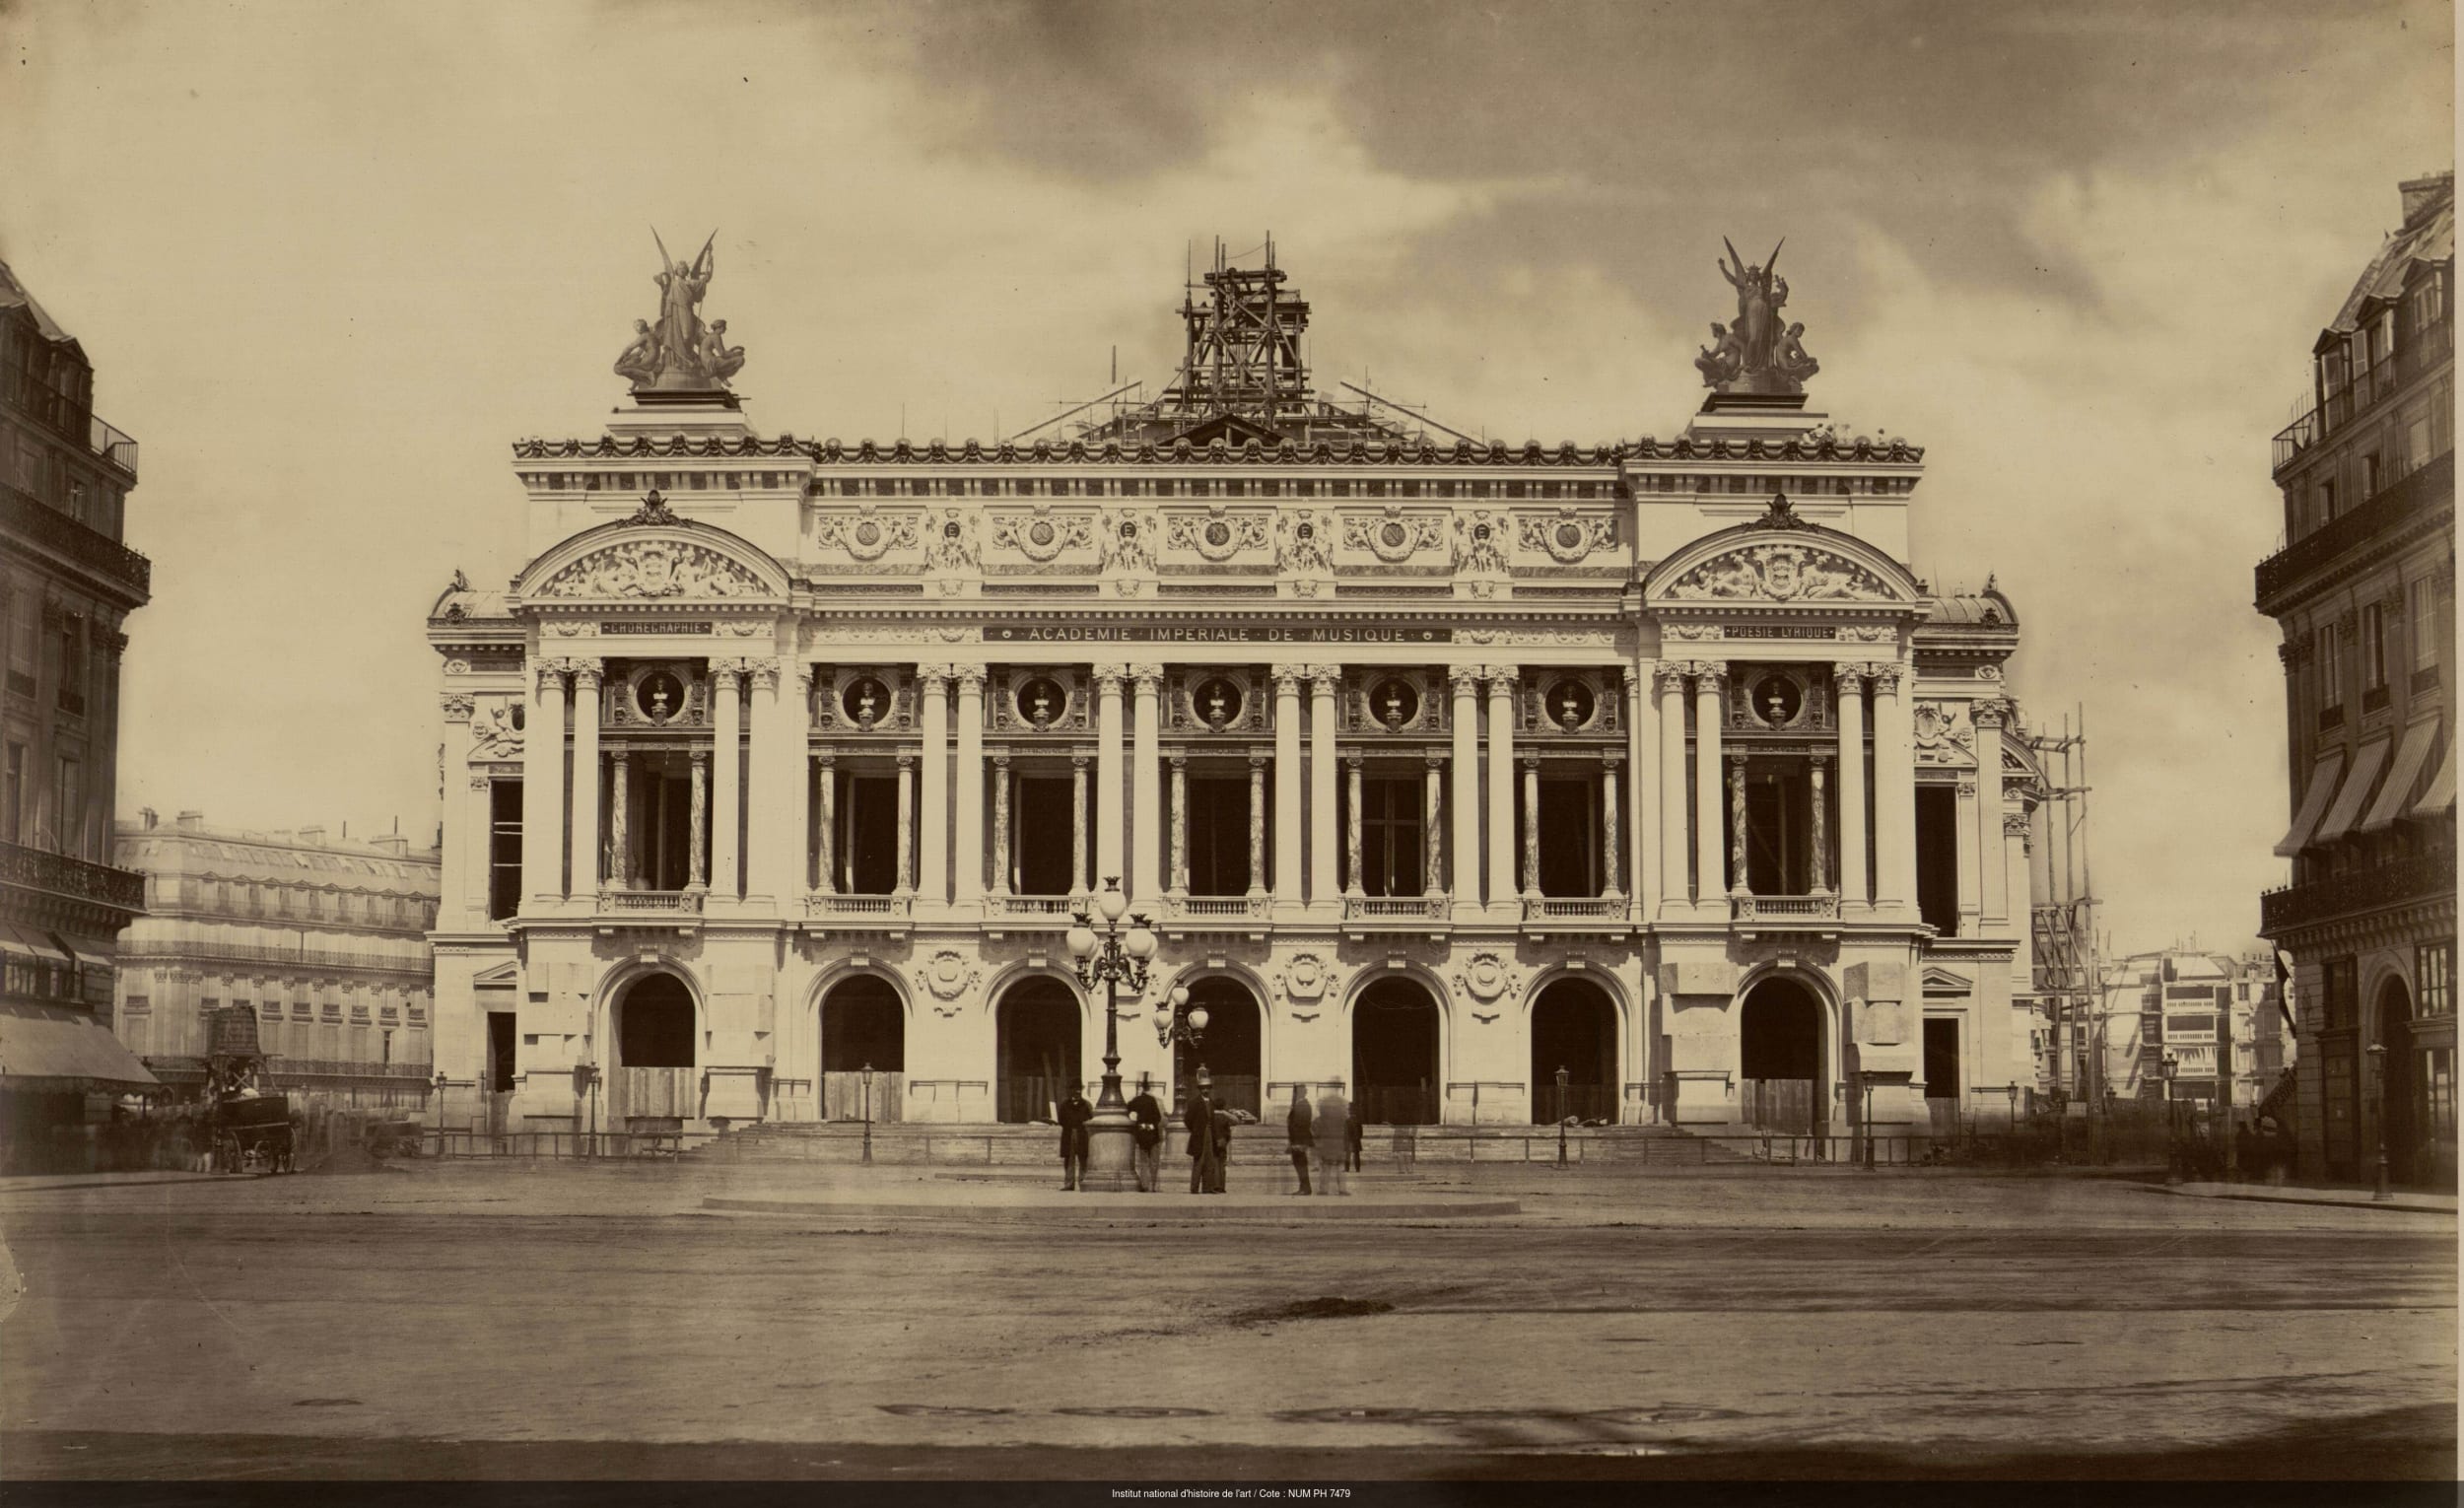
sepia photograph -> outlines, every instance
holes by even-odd
[[[2450,1504],[2459,1481],[2453,6],[2438,0],[0,0],[0,1496],[17,1503],[1889,1503]]]

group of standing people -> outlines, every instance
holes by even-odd
[[[1313,1111],[1304,1084],[1295,1084],[1287,1125],[1287,1146],[1298,1184],[1286,1194],[1342,1194],[1341,1174],[1361,1168],[1361,1125],[1337,1087],[1330,1087]],[[1224,1194],[1234,1121],[1232,1106],[1201,1079],[1183,1111],[1192,1194]],[[1139,1192],[1160,1192],[1165,1116],[1147,1075],[1141,1075],[1137,1093],[1127,1105],[1131,1120],[1133,1170]],[[1058,1108],[1064,1192],[1083,1192],[1093,1107],[1078,1087]],[[1312,1160],[1318,1174],[1313,1187]]]

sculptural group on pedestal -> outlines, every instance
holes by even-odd
[[[636,389],[691,390],[723,388],[744,363],[745,349],[725,344],[726,320],[719,319],[705,325],[697,309],[715,270],[715,233],[692,264],[672,260],[654,232],[664,269],[654,279],[661,292],[657,323],[637,319],[635,338],[613,365],[616,374],[629,379]]]

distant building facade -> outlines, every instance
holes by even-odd
[[[2275,439],[2274,476],[2283,493],[2287,545],[2256,568],[2256,606],[2282,627],[2292,822],[2275,852],[2292,862],[2291,883],[2263,897],[2262,932],[2291,956],[2299,1035],[2299,1170],[2307,1176],[2368,1178],[2382,1144],[2397,1179],[2452,1187],[2455,1177],[2455,665],[2453,470],[2453,172],[2401,184],[2402,225],[2382,245],[2315,344],[2312,407]]]
[[[126,497],[137,481],[137,445],[93,413],[94,370],[80,345],[43,310],[5,264],[0,264],[0,1168],[40,1166],[56,1136],[98,1115],[111,1093],[150,1087],[152,1080],[108,1033],[117,935],[141,908],[141,880],[110,864],[124,621],[150,597],[150,564],[120,542]]]
[[[2103,1084],[2117,1100],[2160,1101],[2165,1093],[2161,1063],[2169,1056],[2175,1060],[2174,1101],[2210,1106],[2228,1102],[2244,1122],[2276,1086],[2294,1058],[2295,1040],[2271,958],[2175,949],[2133,955],[2107,963],[2097,1027],[2103,1047]],[[2231,1047],[2229,1069],[2225,1068],[2224,1044]]]
[[[413,1106],[426,1104],[433,1057],[432,963],[426,934],[435,918],[441,865],[436,850],[413,851],[404,837],[329,841],[321,828],[265,833],[210,828],[192,811],[164,826],[150,810],[118,831],[117,860],[145,877],[146,911],[123,934],[113,1023],[117,1035],[175,1095],[203,1086],[208,1013],[237,1004],[253,1008],[273,1083],[294,1097],[340,1106]]]

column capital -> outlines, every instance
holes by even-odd
[[[913,751],[901,751],[895,757],[895,762],[898,768],[905,770],[912,768],[916,764],[917,756]]]
[[[1974,799],[1978,793],[1978,783],[1973,779],[1957,781],[1955,789],[1956,795],[1962,799]]]
[[[1625,752],[1621,749],[1609,748],[1604,750],[1602,755],[1604,766],[1612,771],[1621,768],[1626,758]]]
[[[1517,757],[1517,763],[1528,772],[1537,772],[1540,763],[1538,753],[1524,752]]]
[[[1300,689],[1300,682],[1307,677],[1305,666],[1289,664],[1276,664],[1269,669],[1274,693],[1278,698],[1289,695],[1298,696]]]
[[[1627,663],[1620,666],[1620,680],[1629,692],[1636,690],[1649,679],[1649,673],[1645,666],[1633,663]]]
[[[596,655],[569,659],[574,680],[574,689],[578,692],[584,689],[599,690],[603,680],[602,662]]]
[[[984,666],[972,664],[958,664],[951,667],[954,680],[961,695],[982,695],[986,680],[986,671]]]
[[[1488,682],[1491,695],[1510,695],[1519,683],[1520,667],[1513,664],[1492,664],[1481,667],[1483,678]]]
[[[1151,696],[1158,694],[1165,671],[1164,665],[1154,662],[1132,662],[1127,668],[1136,693],[1140,695]]]
[[[1832,671],[1835,684],[1844,691],[1853,691],[1861,689],[1865,680],[1872,674],[1872,668],[1868,663],[1860,661],[1840,661],[1833,664]]]
[[[1339,688],[1343,667],[1339,664],[1312,664],[1304,667],[1313,684],[1313,690],[1331,695]]]
[[[1425,760],[1429,772],[1434,774],[1447,766],[1451,760],[1451,750],[1433,747],[1425,751]]]
[[[694,749],[689,752],[690,763],[698,770],[707,766],[710,760],[710,751],[706,749]]]
[[[2001,699],[1982,699],[1971,704],[1970,713],[1972,723],[1979,728],[2003,729],[2008,723],[2011,704]]]
[[[1742,753],[1730,753],[1727,759],[1733,770],[1741,774],[1743,773],[1747,762],[1747,756]]]
[[[1716,678],[1721,678],[1727,675],[1729,667],[1728,661],[1717,659],[1690,661],[1691,673],[1697,678],[1707,683]]]
[[[1480,666],[1466,664],[1449,665],[1446,672],[1450,684],[1457,695],[1475,694],[1481,677]]]
[[[1340,757],[1344,764],[1356,772],[1364,768],[1365,756],[1362,750],[1356,747],[1341,751]]]
[[[1187,764],[1187,756],[1185,752],[1175,751],[1168,755],[1168,762],[1176,772],[1185,768]]]
[[[1120,696],[1128,673],[1127,667],[1121,664],[1099,664],[1092,666],[1092,673],[1099,695]]]
[[[1868,666],[1868,673],[1874,689],[1879,693],[1896,696],[1904,689],[1907,673],[1903,666],[1893,663],[1878,663]]]
[[[991,761],[996,769],[1007,769],[1011,762],[1011,754],[1005,749],[995,749],[991,756]]]
[[[781,666],[776,656],[754,656],[742,660],[743,672],[748,677],[754,689],[774,692],[780,684]]]
[[[953,667],[945,662],[932,663],[919,663],[917,671],[921,689],[929,694],[945,693],[952,675]]]
[[[1090,763],[1090,757],[1082,753],[1073,753],[1070,757],[1070,763],[1073,771],[1083,771]],[[907,763],[909,756],[901,755],[901,763]]]
[[[815,680],[812,666],[808,664],[797,664],[795,671],[795,686],[799,700],[809,703],[812,693]]]
[[[811,757],[824,772],[835,770],[836,750],[828,745],[812,750]],[[1000,757],[1005,763],[1005,755]]]
[[[733,690],[737,689],[741,683],[744,661],[736,658],[713,658],[708,661],[708,670],[714,686]]]
[[[469,777],[469,788],[475,792],[486,792],[494,783],[494,776],[486,774],[480,774]]]
[[[1676,694],[1682,695],[1687,674],[1687,663],[1682,661],[1661,661],[1656,665],[1653,675],[1655,693],[1662,695]]]
[[[1264,770],[1270,756],[1266,753],[1253,750],[1248,757],[1248,761],[1253,771],[1253,775]]]
[[[474,703],[470,695],[458,693],[445,693],[441,696],[440,705],[445,720],[448,722],[467,722],[473,715]]]
[[[531,663],[538,691],[543,694],[564,692],[565,660],[538,656]]]
[[[2004,812],[2002,820],[2006,837],[2019,837],[2024,839],[2030,837],[2032,832],[2031,817],[2026,811],[2019,812]]]

